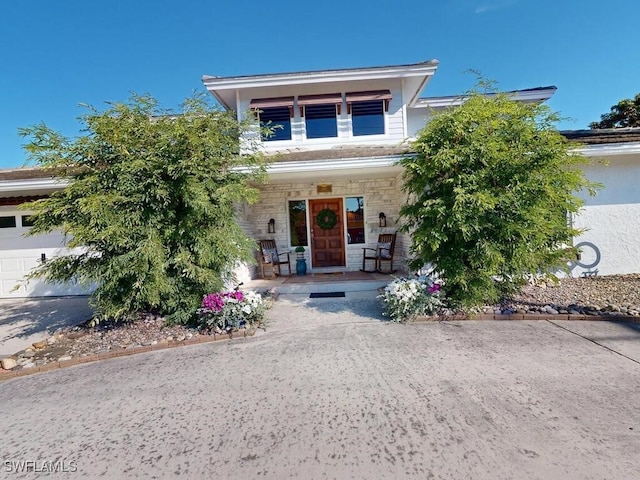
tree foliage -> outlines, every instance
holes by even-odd
[[[245,126],[238,123],[232,113],[223,112],[211,106],[200,96],[186,100],[179,115],[162,110],[154,98],[134,95],[126,102],[112,104],[102,113],[91,106],[81,118],[85,133],[74,139],[66,138],[43,124],[21,129],[21,135],[29,138],[26,148],[31,160],[57,177],[69,182],[67,187],[44,199],[26,204],[25,208],[35,211],[31,236],[60,229],[65,235],[72,252],[41,264],[28,278],[40,277],[53,282],[75,281],[96,287],[92,299],[99,317],[126,319],[141,311],[156,311],[182,323],[192,316],[207,292],[220,290],[238,261],[253,261],[254,242],[246,237],[235,219],[234,204],[257,201],[258,192],[249,182],[263,179],[265,169],[261,158],[258,154],[240,155],[239,137]]]
[[[632,127],[640,127],[640,92],[632,99],[623,99],[615,105],[611,107],[610,112],[602,115],[600,122],[593,122],[589,125],[591,129],[617,128]]]
[[[404,220],[403,229],[412,235],[410,267],[418,269],[429,263],[444,278],[448,295],[456,305],[467,307],[495,301],[518,288],[528,275],[555,269],[566,261],[570,253],[564,246],[572,244],[572,237],[579,233],[568,224],[567,216],[578,211],[583,202],[574,194],[585,188],[593,195],[597,186],[587,181],[579,167],[586,159],[574,152],[553,126],[559,118],[544,105],[518,103],[501,94],[485,95],[472,91],[462,106],[435,116],[419,134],[413,146],[417,156],[403,159],[405,187],[409,200],[400,212]]]

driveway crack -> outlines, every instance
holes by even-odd
[[[633,362],[640,365],[640,361],[628,356],[603,344],[602,344],[595,340],[573,331],[566,327],[560,325],[551,320],[545,320],[551,324],[570,333],[590,342],[600,347],[620,356],[632,361]]]

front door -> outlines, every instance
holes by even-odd
[[[311,220],[311,245],[312,267],[322,267],[345,266],[345,259],[343,206],[342,199],[323,199],[309,200]],[[335,225],[332,226],[334,216],[329,214],[322,216],[322,213],[326,208],[335,214]]]

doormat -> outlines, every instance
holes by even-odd
[[[310,298],[330,298],[345,297],[345,292],[320,292],[318,293],[311,293],[309,297]]]

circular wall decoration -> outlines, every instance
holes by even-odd
[[[325,208],[318,213],[316,217],[316,222],[319,227],[324,230],[329,230],[335,227],[337,223],[337,218],[336,214],[332,210]]]

